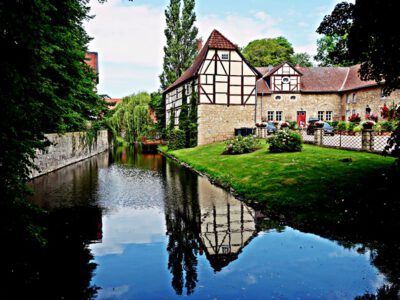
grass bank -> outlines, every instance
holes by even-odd
[[[275,212],[295,215],[301,219],[303,214],[307,214],[307,218],[319,218],[322,211],[325,218],[338,220],[337,206],[343,212],[348,212],[351,208],[359,210],[356,206],[368,196],[376,195],[383,199],[387,189],[386,174],[395,159],[370,153],[323,148],[305,144],[302,152],[272,154],[267,151],[267,146],[265,142],[260,149],[250,154],[234,155],[222,155],[224,147],[223,142],[189,149],[167,152],[198,171],[206,173],[209,177],[228,187],[233,188],[237,194],[245,199],[265,204]]]

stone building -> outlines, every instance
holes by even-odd
[[[313,117],[328,121],[341,120],[347,120],[350,115],[358,113],[363,118],[368,114],[374,113],[378,115],[384,103],[399,102],[400,92],[395,90],[389,98],[382,97],[382,87],[374,81],[362,81],[358,75],[359,65],[348,67],[314,67],[310,68],[297,66],[286,63],[273,67],[254,68],[244,59],[237,46],[230,41],[215,29],[205,44],[200,50],[191,67],[179,78],[163,92],[166,105],[166,123],[170,122],[171,112],[175,110],[175,125],[177,125],[182,99],[185,95],[189,99],[194,92],[197,96],[198,112],[198,141],[199,145],[225,140],[234,136],[234,129],[244,127],[254,127],[256,122],[267,121],[297,121],[299,125],[306,125],[309,118]]]

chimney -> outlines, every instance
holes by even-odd
[[[268,64],[268,72],[270,72],[273,68],[274,67],[270,64],[269,66]]]
[[[199,53],[202,48],[203,44],[202,38],[199,38],[197,41],[197,49]]]

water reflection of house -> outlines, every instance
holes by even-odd
[[[250,208],[227,192],[210,184],[206,178],[199,178],[198,184],[199,186],[199,199],[201,219],[200,233],[199,235],[202,246],[211,265],[215,271],[219,271],[233,261],[237,259],[241,251],[250,241],[256,235],[255,214],[254,210]]]

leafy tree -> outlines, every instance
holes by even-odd
[[[270,65],[277,65],[281,63],[286,61],[291,62],[291,57],[294,53],[293,47],[289,41],[283,37],[278,37],[274,38],[261,39],[252,41],[244,48],[242,52],[247,61],[251,64],[256,67],[262,67]]]
[[[165,126],[166,122],[165,109],[165,100],[160,92],[154,92],[150,94],[150,101],[149,105],[155,112],[157,119],[156,128],[164,137],[165,135]]]
[[[313,65],[311,61],[311,57],[308,53],[304,52],[300,53],[296,53],[292,55],[291,60],[290,60],[292,64],[297,65],[299,65],[303,67],[312,67]]]
[[[89,39],[81,23],[88,18],[87,0],[68,0],[64,1],[44,0],[36,1],[0,1],[0,42],[3,54],[0,59],[0,83],[1,89],[0,98],[3,115],[1,119],[0,156],[1,175],[0,175],[2,198],[11,202],[24,199],[25,188],[36,149],[44,149],[47,145],[44,136],[44,132],[59,132],[86,129],[87,120],[98,115],[103,107],[95,92],[94,74],[84,61]]]
[[[170,0],[170,4],[165,11],[166,21],[167,26],[164,31],[166,38],[166,45],[164,48],[163,72],[160,76],[161,88],[165,89],[179,78],[187,68],[189,68],[195,57],[197,48],[196,47],[196,39],[198,30],[194,25],[196,20],[196,16],[194,12],[195,0],[183,0],[184,6],[181,12],[181,0]]]
[[[317,54],[314,58],[318,61],[320,61],[320,66],[349,66],[354,64],[358,61],[350,57],[348,47],[348,35],[353,22],[353,15],[354,5],[347,2],[343,2],[336,5],[334,9],[330,15],[325,16],[317,30],[319,34],[325,35],[317,41],[318,48],[317,50]]]
[[[195,84],[193,81],[192,86],[192,91],[190,100],[189,117],[189,147],[195,147],[197,146],[198,126],[197,119],[198,121],[197,108],[197,94],[195,91]]]
[[[151,134],[153,124],[149,116],[149,104],[151,100],[149,93],[142,92],[140,93],[131,95],[123,98],[123,102],[116,107],[114,114],[106,121],[116,135],[123,135],[125,140],[129,143],[132,143],[138,140],[141,136],[145,136]]]

